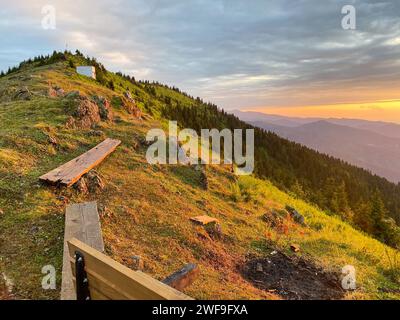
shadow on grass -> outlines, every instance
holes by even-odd
[[[171,173],[184,183],[189,185],[195,188],[201,188],[201,175],[200,171],[196,171],[193,166],[173,165],[172,166],[168,166]]]

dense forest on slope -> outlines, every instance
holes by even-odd
[[[125,89],[131,91],[133,97],[140,102],[148,113],[172,120],[177,120],[180,127],[191,128],[199,131],[203,128],[231,129],[250,128],[255,130],[255,175],[260,178],[268,179],[281,189],[309,202],[316,204],[321,208],[339,216],[378,239],[393,246],[398,246],[400,241],[399,229],[396,224],[400,224],[400,184],[396,185],[363,169],[358,168],[342,161],[281,138],[275,134],[249,125],[211,103],[205,103],[199,98],[194,98],[174,87],[169,87],[156,82],[136,81],[133,77],[124,75],[122,73],[112,74],[93,58],[85,57],[78,50],[75,55],[68,52],[55,52],[51,55],[38,57],[23,62],[17,67],[9,69],[7,74],[32,66],[51,64],[60,61],[67,61],[70,67],[80,63],[90,64],[96,66],[97,81],[103,85],[113,90],[117,86],[122,84],[122,80],[128,80],[131,85]]]
[[[177,120],[181,126],[195,129],[199,132],[201,128],[234,129],[243,128],[241,129],[251,128],[255,130],[255,172],[256,176],[270,180],[281,189],[294,193],[299,197],[316,204],[322,208],[339,215],[345,220],[351,222],[363,230],[373,235],[380,240],[395,246],[399,243],[399,230],[395,223],[400,223],[400,185],[396,185],[363,169],[351,165],[345,162],[317,152],[305,147],[282,138],[271,132],[250,126],[234,116],[219,109],[215,105],[203,102],[199,99],[193,100],[192,104],[184,103],[162,95],[158,97],[164,101],[165,106],[162,110],[163,117],[173,120]]]

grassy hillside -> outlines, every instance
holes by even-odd
[[[287,297],[282,290],[269,290],[248,273],[254,262],[280,258],[288,260],[287,268],[296,270],[298,262],[304,263],[328,277],[337,275],[345,265],[353,265],[357,272],[357,290],[343,293],[343,299],[399,299],[399,253],[353,228],[344,222],[295,197],[281,191],[270,182],[250,177],[235,178],[226,167],[207,166],[208,190],[204,190],[200,181],[200,173],[190,166],[156,166],[147,164],[145,157],[146,148],[141,142],[150,128],[166,127],[166,120],[160,117],[162,102],[141,86],[118,75],[108,74],[106,84],[112,79],[114,91],[95,81],[76,74],[67,61],[54,64],[25,68],[0,79],[0,210],[0,273],[13,283],[13,295],[18,298],[55,299],[59,297],[65,205],[69,203],[97,200],[100,208],[102,228],[107,254],[129,267],[132,255],[140,255],[145,261],[144,271],[159,279],[164,277],[189,262],[198,263],[201,271],[199,278],[184,292],[198,299],[277,299]],[[73,188],[60,189],[43,185],[38,182],[39,176],[82,153],[102,141],[104,137],[119,138],[123,144],[96,169],[107,185],[100,193],[84,195]],[[70,99],[63,97],[48,97],[48,89],[53,86],[61,87],[65,92],[77,90],[85,96],[101,95],[112,102],[114,121],[102,121],[93,129],[66,128]],[[49,263],[57,268],[58,290],[42,290],[41,285],[41,268]],[[120,99],[128,88],[144,113],[143,120],[137,119],[121,108]],[[222,235],[188,221],[190,217],[204,214],[218,218],[222,228]],[[305,216],[306,226],[297,225],[290,217],[282,215],[277,223],[273,218],[273,210],[279,211],[290,204]],[[22,100],[12,97],[22,87],[27,87],[32,95],[30,100]],[[157,85],[156,91],[165,90],[183,100],[191,98]],[[0,297],[8,297],[3,280],[0,276]],[[298,244],[302,250],[294,254],[290,249],[291,244]],[[302,288],[294,287],[286,290],[297,290]],[[276,269],[283,269],[282,265],[276,265]]]

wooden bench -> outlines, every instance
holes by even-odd
[[[73,282],[68,247],[67,242],[72,239],[76,238],[97,250],[104,253],[104,245],[102,235],[100,222],[96,202],[87,202],[85,203],[68,205],[66,209],[65,216],[64,246],[61,293],[61,300],[76,300],[76,294]]]
[[[73,281],[79,292],[83,293],[83,298],[80,293],[78,299],[87,300],[188,300],[192,300],[192,298],[165,284],[139,271],[135,271],[128,268],[82,242],[74,238],[68,242],[69,255],[70,263],[72,270]]]
[[[191,284],[199,274],[199,270],[196,264],[188,264],[162,281],[158,281],[139,271],[132,270],[120,264],[103,254],[104,246],[96,201],[77,204],[67,205],[65,216],[64,248],[61,295],[61,300],[75,300],[82,297],[77,295],[76,276],[76,252],[83,258],[89,286],[88,290],[91,299],[192,299],[179,291]]]
[[[53,184],[59,184],[67,186],[71,186],[76,182],[86,173],[103,161],[108,155],[114,151],[121,142],[122,141],[118,140],[108,138],[93,148],[78,157],[43,175],[39,179],[42,181],[47,182]]]

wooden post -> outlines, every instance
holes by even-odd
[[[182,290],[193,282],[198,275],[199,273],[199,269],[197,265],[195,264],[190,264],[192,263],[186,265],[181,269],[175,272],[163,280],[162,282],[178,290]]]

